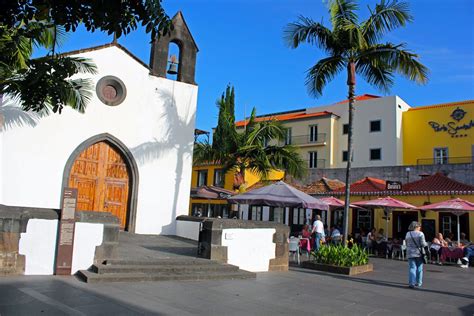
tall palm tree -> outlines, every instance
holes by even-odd
[[[305,173],[304,162],[293,146],[289,145],[282,146],[278,145],[285,138],[285,129],[280,122],[271,119],[257,122],[255,107],[252,111],[251,115],[242,131],[238,131],[234,122],[234,89],[228,87],[225,93],[217,103],[219,110],[219,124],[214,135],[213,144],[206,141],[195,144],[193,157],[194,163],[201,163],[210,162],[222,165],[224,172],[231,171],[235,173],[239,179],[245,180],[245,171],[249,170],[265,179],[271,170],[279,169],[284,170],[287,174],[296,178],[301,178]],[[268,142],[276,144],[267,145]]]
[[[340,72],[346,69],[348,90],[349,108],[348,154],[345,183],[345,210],[344,240],[347,241],[350,187],[350,172],[353,153],[353,119],[355,96],[356,74],[361,76],[368,82],[384,92],[388,92],[394,82],[394,73],[398,73],[413,81],[423,84],[427,82],[428,69],[418,61],[418,55],[406,50],[405,44],[381,43],[382,37],[387,33],[397,28],[404,26],[413,19],[409,12],[408,2],[388,1],[383,0],[372,9],[369,16],[365,21],[359,22],[357,14],[358,6],[356,0],[330,0],[328,6],[332,28],[328,28],[321,23],[316,22],[309,18],[300,16],[298,21],[287,25],[285,32],[285,37],[290,47],[296,48],[303,43],[314,44],[329,56],[320,60],[308,70],[306,81],[309,93],[315,97],[321,96],[324,87]]]

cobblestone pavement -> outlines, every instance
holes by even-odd
[[[259,273],[256,280],[195,281],[189,282],[162,282],[86,284],[72,277],[49,276],[41,277],[26,276],[20,277],[0,277],[0,315],[188,315],[371,315],[474,315],[474,268],[462,269],[455,266],[444,266],[426,265],[423,289],[412,290],[407,288],[407,262],[373,258],[372,262],[376,271],[354,277],[344,276],[291,267],[289,272]]]

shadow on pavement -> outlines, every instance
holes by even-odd
[[[370,279],[361,278],[350,276],[340,275],[324,272],[312,270],[297,267],[293,267],[289,269],[292,271],[311,274],[322,275],[330,277],[337,279],[368,284],[372,284],[389,287],[395,288],[408,289],[407,283],[401,283],[397,282],[385,281]],[[458,293],[436,290],[422,288],[410,291],[418,291],[452,296],[456,297],[460,297],[470,299],[474,299],[474,295],[470,295],[466,294]]]
[[[19,277],[15,280],[2,282],[0,289],[0,315],[4,316],[13,315],[163,315],[161,313],[146,309],[140,306],[112,298],[102,294],[75,286],[69,282],[74,282],[73,277],[67,277],[68,281],[60,279],[63,277],[29,277]]]

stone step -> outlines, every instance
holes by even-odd
[[[234,272],[240,269],[236,266],[225,264],[216,264],[214,261],[207,264],[189,264],[183,265],[177,264],[137,265],[121,265],[101,264],[93,265],[89,270],[98,274],[121,273],[190,273],[202,271],[217,272]]]
[[[127,265],[132,265],[136,266],[141,265],[152,265],[150,266],[168,265],[219,265],[220,263],[216,261],[206,259],[185,257],[181,258],[180,256],[175,258],[145,259],[138,260],[124,259],[109,259],[104,261],[104,265],[118,265],[122,266]]]
[[[80,270],[76,275],[88,283],[119,282],[130,282],[153,281],[186,281],[209,280],[234,279],[256,279],[256,274],[254,273],[241,270],[232,272],[214,272],[204,271],[188,273],[132,273],[121,273],[99,274],[85,270]]]

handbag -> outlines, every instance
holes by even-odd
[[[420,252],[422,260],[423,263],[426,264],[428,263],[428,258],[427,254],[418,244],[413,237],[411,232],[410,231],[410,235],[413,241]]]

